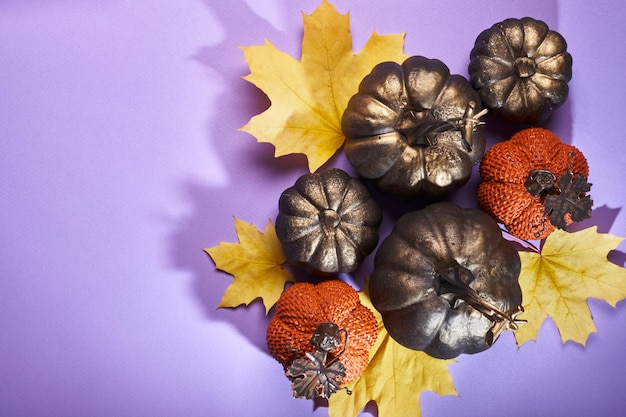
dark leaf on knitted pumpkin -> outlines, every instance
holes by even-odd
[[[587,178],[582,175],[578,175],[572,179],[573,175],[571,172],[565,172],[557,182],[561,193],[546,196],[545,202],[545,215],[549,215],[551,224],[563,230],[566,226],[566,221],[565,216],[569,213],[572,220],[578,222],[590,217],[593,203],[590,197],[584,194],[589,191],[592,184],[587,182]]]
[[[340,361],[336,360],[327,363],[328,352],[318,350],[314,353],[306,352],[306,357],[296,359],[286,371],[286,375],[292,379],[292,386],[294,397],[310,399],[319,397],[324,398],[328,398],[335,393],[341,384],[339,380],[345,376],[345,367]]]

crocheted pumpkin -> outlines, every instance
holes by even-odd
[[[273,357],[284,366],[287,375],[293,382],[294,396],[308,398],[321,397],[326,398],[340,386],[356,380],[364,371],[369,363],[369,352],[376,340],[378,332],[377,320],[371,311],[360,303],[358,293],[347,283],[337,280],[330,280],[315,284],[300,282],[289,287],[281,296],[277,302],[275,315],[269,323],[266,336],[269,350]]]
[[[478,199],[481,209],[490,214],[505,226],[512,235],[525,240],[544,239],[558,227],[563,228],[575,221],[580,221],[590,216],[593,202],[586,194],[592,184],[586,182],[590,169],[582,152],[575,147],[564,143],[551,131],[540,128],[530,128],[518,132],[510,139],[492,146],[486,153],[480,165],[481,182],[478,189]]]

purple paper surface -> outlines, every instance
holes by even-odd
[[[239,128],[269,105],[267,98],[243,78],[249,71],[238,46],[261,45],[266,38],[282,50],[299,58],[302,32],[301,12],[310,13],[322,2],[317,0],[151,1],[81,1],[3,0],[0,4],[0,297],[0,417],[263,416],[327,416],[328,408],[319,402],[294,399],[280,365],[268,354],[264,339],[268,319],[260,302],[235,309],[216,309],[231,276],[218,272],[202,249],[236,240],[233,215],[262,229],[276,215],[278,195],[306,171],[306,160],[299,155],[274,159],[272,145],[260,143]],[[616,1],[480,1],[419,2],[334,0],[338,12],[350,14],[355,51],[359,50],[373,31],[383,34],[406,32],[405,53],[442,59],[454,73],[467,74],[468,55],[479,32],[504,18],[530,16],[543,20],[565,37],[575,62],[568,100],[545,125],[584,152],[589,164],[595,216],[578,227],[597,225],[600,231],[626,237],[626,195],[622,176],[626,152],[623,124],[626,103],[624,3]],[[570,342],[563,344],[552,321],[545,322],[536,341],[518,347],[508,331],[489,351],[459,358],[450,368],[459,397],[421,394],[422,416],[616,416],[626,411],[626,352],[626,303],[619,302],[616,309],[597,299],[589,302],[598,332],[590,335],[586,347]],[[461,205],[475,206],[473,193],[478,177],[452,198]],[[609,259],[624,267],[626,246],[623,242]],[[351,170],[341,152],[327,164]],[[370,261],[352,279],[360,286]],[[368,406],[362,416],[376,415],[375,407]]]

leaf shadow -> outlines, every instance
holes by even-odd
[[[613,225],[621,210],[621,208],[609,208],[606,204],[597,208],[593,208],[591,217],[580,222],[568,226],[568,231],[573,232],[582,230],[596,225],[599,233],[609,233]]]
[[[183,180],[180,185],[180,198],[191,207],[186,215],[174,220],[169,237],[169,262],[171,267],[189,272],[191,276],[190,291],[200,307],[202,315],[212,322],[222,322],[234,327],[261,351],[268,353],[265,333],[269,319],[261,300],[255,300],[250,305],[233,308],[218,309],[222,295],[233,278],[229,274],[216,270],[213,261],[202,249],[215,246],[222,241],[237,242],[233,218],[219,218],[218,213],[250,213],[253,209],[250,199],[258,190],[259,184],[275,184],[272,191],[269,187],[261,188],[270,195],[282,178],[290,182],[295,169],[307,167],[297,158],[274,159],[272,145],[260,144],[251,136],[239,130],[251,117],[264,111],[270,104],[266,95],[242,77],[250,73],[239,45],[261,44],[264,38],[281,39],[285,36],[265,20],[254,13],[244,1],[238,0],[222,4],[209,0],[204,0],[204,4],[224,27],[225,35],[219,44],[199,47],[190,58],[206,69],[212,85],[216,85],[216,78],[225,87],[217,96],[214,91],[207,91],[213,98],[213,109],[207,114],[206,139],[217,153],[228,179],[225,186],[208,186],[192,180]],[[259,209],[260,220],[254,222],[261,231],[274,214],[269,208],[265,217]],[[233,231],[231,235],[226,235],[225,230]],[[249,181],[252,173],[255,181]],[[247,30],[241,30],[243,24]]]
[[[187,271],[191,274],[190,291],[200,307],[201,314],[212,322],[223,322],[233,326],[243,335],[247,337],[254,346],[267,353],[267,348],[265,340],[265,332],[269,319],[260,300],[256,300],[247,306],[241,306],[234,308],[218,308],[223,293],[232,281],[233,277],[226,273],[216,270],[213,262],[203,249],[217,245],[219,240],[237,241],[236,235],[232,240],[214,236],[211,213],[217,210],[212,209],[231,194],[227,191],[210,189],[200,184],[189,183],[184,185],[183,191],[187,202],[191,204],[193,210],[186,217],[178,220],[176,226],[170,236],[170,261],[173,267]],[[234,218],[229,222],[225,219],[231,226],[234,234]]]
[[[239,213],[242,207],[250,207],[250,191],[259,184],[273,184],[266,188],[268,194],[275,193],[281,180],[287,185],[291,185],[297,177],[306,171],[306,161],[303,155],[292,155],[275,159],[272,145],[258,143],[249,135],[238,130],[251,116],[261,113],[269,106],[269,100],[259,89],[241,78],[249,72],[239,46],[257,44],[265,37],[272,40],[282,39],[284,35],[258,16],[242,1],[233,1],[221,6],[210,0],[204,0],[205,6],[215,13],[226,29],[225,41],[215,46],[200,47],[192,58],[213,72],[225,76],[222,83],[228,87],[217,99],[218,105],[207,121],[207,141],[213,141],[230,179],[230,185],[222,188],[209,187],[197,182],[187,181],[182,184],[182,198],[191,205],[190,213],[176,221],[170,236],[170,260],[174,267],[190,272],[192,277],[190,289],[204,316],[212,322],[218,321],[231,325],[261,351],[268,354],[265,333],[269,319],[258,299],[248,306],[231,309],[217,309],[222,295],[233,278],[229,275],[215,270],[212,260],[201,250],[224,241],[237,241],[234,232],[234,221],[229,222],[232,232],[230,236],[215,234],[215,222],[228,222],[214,217],[214,213]],[[571,137],[571,107],[567,104],[545,126],[558,127],[560,136]],[[385,226],[389,229],[394,220],[409,209],[418,209],[424,207],[425,202],[415,201],[408,206],[403,203],[387,202],[385,209],[390,215]],[[509,137],[522,127],[506,125],[492,120],[489,138],[494,143]],[[474,172],[471,182],[451,196],[450,200],[469,201],[477,186],[478,174]],[[359,270],[350,275],[359,279],[372,268],[372,255]],[[370,401],[363,412],[377,415],[376,404]],[[333,166],[345,163],[340,155],[330,161]],[[250,30],[240,30],[242,21],[254,24]],[[328,407],[326,402],[316,402],[315,407]],[[233,152],[238,153],[237,163],[230,156]],[[249,181],[250,172],[256,177],[253,183]]]

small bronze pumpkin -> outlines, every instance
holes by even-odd
[[[375,258],[375,268],[370,280],[370,294],[373,305],[382,314],[383,322],[391,337],[406,347],[424,352],[438,358],[453,358],[462,353],[477,353],[490,347],[504,329],[517,329],[519,321],[515,317],[521,312],[522,294],[518,281],[521,265],[519,256],[513,245],[504,239],[496,222],[488,215],[477,209],[463,209],[451,203],[443,202],[429,205],[425,209],[408,213],[397,221],[391,233],[381,244]]]
[[[471,176],[473,165],[479,161],[485,151],[485,136],[479,119],[482,115],[479,96],[464,77],[450,74],[448,67],[441,61],[413,55],[401,65],[390,61],[379,64],[360,82],[359,91],[350,100],[342,118],[342,129],[346,139],[344,150],[347,158],[361,177],[373,180],[381,191],[401,198],[411,198],[419,195],[430,198],[441,198],[453,189],[465,184]]]
[[[279,213],[276,220],[276,234],[281,243],[288,261],[316,275],[326,276],[342,272],[349,272],[357,269],[364,257],[371,253],[378,243],[378,228],[382,220],[381,209],[362,183],[342,170],[335,168],[323,172],[307,174],[300,177],[293,186],[283,192],[279,201]]]
[[[510,18],[496,24],[482,32],[477,38],[470,55],[469,74],[472,85],[479,93],[484,105],[491,111],[507,122],[522,123],[539,123],[548,118],[554,109],[562,105],[568,96],[569,89],[568,84],[572,76],[572,57],[567,51],[566,40],[558,33],[549,29],[544,22],[527,17],[520,19]]]

